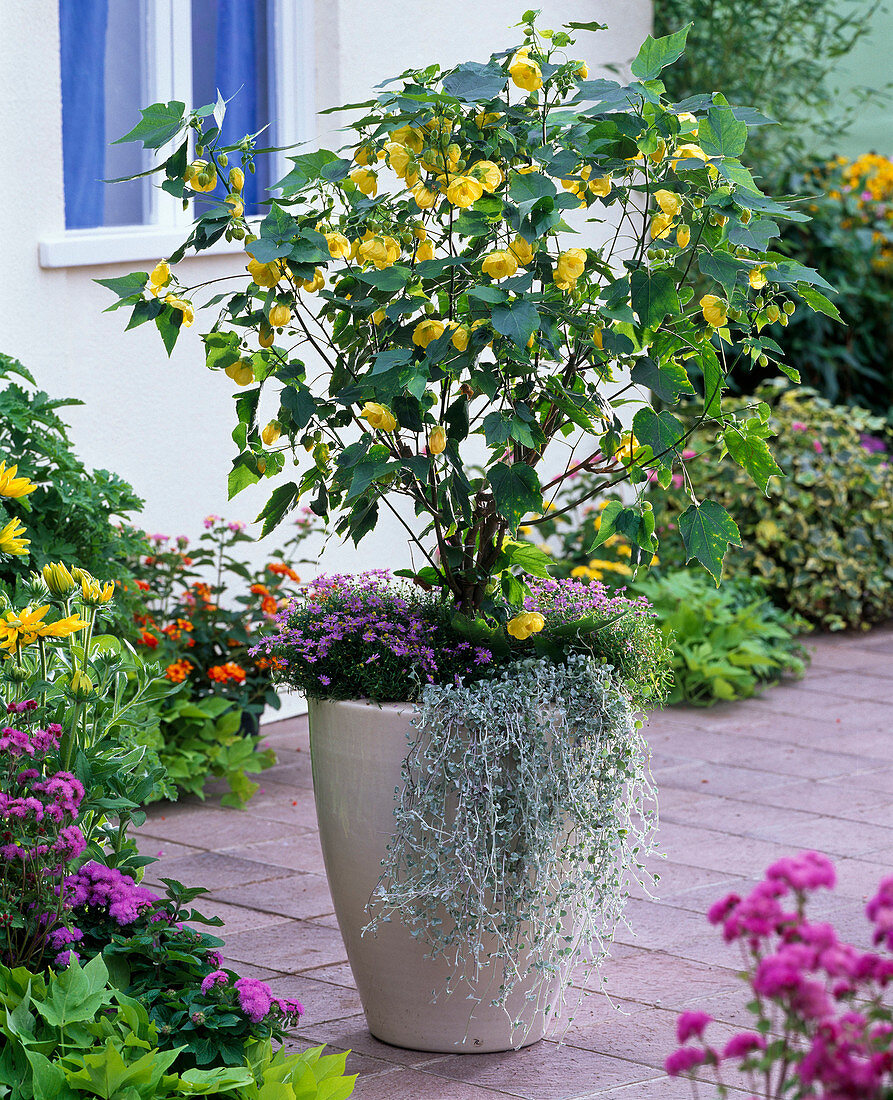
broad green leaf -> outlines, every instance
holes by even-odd
[[[836,306],[823,294],[820,291],[807,287],[798,288],[797,293],[815,310],[824,314],[834,320],[843,323],[843,319],[840,314]]]
[[[511,544],[505,551],[510,565],[517,566],[529,575],[542,578],[548,578],[553,561],[551,557],[538,547],[528,543],[519,542]]]
[[[181,311],[171,306],[167,306],[155,319],[156,326],[161,336],[168,356],[172,355],[182,324],[183,315]]]
[[[509,194],[511,198],[517,205],[525,217],[542,198],[554,198],[557,192],[554,183],[548,177],[537,172],[522,173],[512,173],[509,186]]]
[[[491,468],[488,475],[497,513],[509,520],[513,532],[519,522],[527,513],[542,511],[542,494],[540,484],[535,470],[523,463],[508,464],[501,462]]]
[[[649,36],[645,40],[631,66],[631,73],[642,81],[654,80],[658,77],[662,69],[676,61],[684,52],[687,36],[693,24],[689,24],[670,35],[655,39]]]
[[[264,537],[278,525],[287,513],[297,502],[300,495],[298,487],[295,483],[291,481],[276,487],[255,522],[263,522],[260,538]]]
[[[680,395],[684,393],[691,394],[695,391],[682,365],[671,358],[659,364],[649,356],[643,356],[636,361],[631,372],[632,381],[649,389],[661,400],[670,404],[677,404]]]
[[[525,348],[533,334],[539,329],[540,321],[539,315],[533,304],[527,301],[522,300],[506,306],[497,306],[492,310],[491,321],[494,329],[501,334],[509,338],[521,349]]]
[[[601,545],[616,532],[616,519],[623,510],[622,502],[615,500],[610,500],[600,514],[600,523],[597,537],[590,547],[589,552]]]
[[[708,112],[706,118],[700,121],[698,131],[698,142],[704,152],[711,156],[738,158],[744,150],[747,138],[747,125],[736,118],[729,107],[712,107]]]
[[[387,292],[394,292],[402,289],[409,281],[412,274],[409,268],[401,265],[394,265],[379,271],[375,270],[355,273],[358,280]]]
[[[294,166],[286,176],[273,185],[274,189],[282,189],[284,195],[287,196],[301,190],[309,183],[320,179],[324,168],[330,163],[339,159],[335,153],[328,150],[319,150],[315,152],[288,158]]]
[[[127,275],[115,278],[93,280],[97,283],[109,289],[121,299],[131,298],[142,293],[148,281],[148,273],[142,272],[132,272]],[[108,311],[116,307],[112,306],[105,309]]]
[[[688,560],[696,559],[708,570],[718,586],[722,575],[722,562],[729,545],[741,546],[740,532],[732,517],[717,502],[707,500],[700,505],[692,504],[679,518],[679,527]]]
[[[451,73],[445,77],[442,84],[443,90],[447,95],[466,103],[474,103],[484,100],[490,100],[500,95],[506,86],[507,76],[500,66],[492,61],[485,64],[469,62],[460,65]]]
[[[633,421],[633,433],[640,443],[650,446],[654,454],[654,458],[663,465],[671,467],[678,456],[678,448],[684,437],[685,431],[681,423],[668,411],[657,412],[648,406],[636,412]]]
[[[837,293],[836,288],[829,283],[816,271],[794,261],[785,261],[777,263],[774,267],[764,267],[765,276],[771,283],[788,284],[804,283],[821,288],[831,293]]]
[[[718,251],[713,253],[705,252],[700,254],[698,258],[698,265],[701,272],[719,282],[727,298],[731,297],[732,291],[739,274],[743,271],[748,270],[749,266],[727,252]]]
[[[731,424],[725,431],[723,437],[730,456],[749,474],[760,489],[766,496],[769,478],[773,476],[783,476],[783,472],[776,463],[765,439]]]
[[[248,486],[257,483],[260,479],[260,475],[253,470],[254,460],[241,455],[233,461],[233,466],[228,476],[228,500],[232,498]]]
[[[158,149],[175,137],[182,126],[185,112],[185,104],[178,101],[172,101],[166,104],[156,103],[140,110],[141,120],[129,133],[111,143],[118,144],[134,141],[141,141],[145,149]]]
[[[283,388],[280,393],[280,399],[281,407],[289,413],[295,428],[301,430],[309,424],[316,411],[316,400],[307,386],[297,382]]]
[[[708,345],[702,345],[696,360],[701,368],[704,388],[704,411],[706,416],[713,417],[718,417],[722,410],[721,401],[726,379],[720,360],[712,346]]]
[[[676,287],[670,275],[665,272],[653,273],[640,268],[632,273],[630,279],[632,310],[645,328],[656,328],[670,314],[678,311],[680,307]]]

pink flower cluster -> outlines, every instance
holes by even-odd
[[[885,998],[893,983],[893,958],[857,948],[840,940],[831,924],[808,921],[805,908],[811,892],[835,886],[834,865],[824,855],[808,852],[773,863],[762,882],[745,898],[732,893],[715,904],[707,915],[711,923],[721,927],[726,942],[739,942],[745,954],[747,980],[754,996],[749,1007],[755,1014],[755,1031],[735,1034],[720,1051],[706,1044],[704,1033],[712,1018],[704,1012],[684,1012],[677,1021],[677,1038],[681,1046],[666,1059],[666,1071],[673,1077],[703,1066],[713,1065],[721,1086],[721,1064],[734,1062],[738,1069],[764,1081],[758,1092],[768,1098],[778,1097],[776,1082],[787,1081],[785,1095],[842,1100],[880,1100],[893,1094],[893,1009]],[[893,949],[893,879],[886,878],[865,911],[874,928],[874,942]]]
[[[103,910],[121,927],[127,927],[159,903],[160,898],[147,888],[137,885],[134,879],[118,870],[95,862],[88,862],[64,880],[65,901],[73,909],[88,907]]]
[[[245,978],[237,978],[233,983],[232,988],[236,994],[240,1010],[253,1023],[259,1023],[266,1019],[272,1011],[278,1016],[284,1018],[287,1024],[294,1023],[304,1012],[303,1006],[297,1001],[275,997],[267,984],[257,979]],[[218,988],[222,991],[228,988],[232,974],[222,969],[217,969],[206,976],[201,983],[201,991],[203,995],[212,995]]]

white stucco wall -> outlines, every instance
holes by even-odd
[[[170,361],[152,324],[124,333],[122,313],[103,313],[112,296],[92,281],[152,268],[154,251],[135,263],[49,269],[38,265],[38,242],[64,232],[58,20],[56,0],[4,0],[0,60],[0,132],[6,152],[3,189],[3,261],[0,268],[0,349],[21,359],[51,396],[78,396],[86,405],[68,413],[77,450],[88,465],[115,470],[147,500],[143,521],[148,530],[197,536],[203,516],[212,511],[234,519],[252,520],[268,494],[269,484],[253,488],[228,504],[225,481],[233,453],[231,387],[205,370],[197,328],[183,333]],[[500,0],[319,0],[315,13],[317,108],[364,99],[375,84],[411,66],[437,59],[446,65],[464,59],[486,60],[490,52],[516,40],[523,4]],[[629,61],[650,28],[650,0],[551,0],[543,5],[542,26],[558,26],[568,19],[610,22],[609,32],[579,35],[577,50],[596,75],[601,64]],[[400,527],[387,521],[356,550],[331,544],[326,549],[325,568],[350,570],[406,564],[407,554]],[[231,257],[204,257],[183,265],[183,281],[197,282],[228,273],[235,263]],[[331,115],[321,118],[320,144],[337,144]]]

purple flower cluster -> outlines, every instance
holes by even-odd
[[[147,888],[137,885],[134,879],[114,868],[110,868],[95,862],[89,862],[64,879],[64,894],[66,903],[73,909],[88,907],[104,911],[122,928],[134,923],[140,916],[153,909],[161,899]]]
[[[52,854],[52,863],[58,866],[79,856],[87,844],[80,830],[74,823],[84,796],[84,788],[78,779],[69,772],[58,772],[43,780],[39,767],[19,768],[22,760],[41,765],[48,754],[58,749],[61,727],[51,723],[47,728],[27,731],[7,726],[0,731],[0,772],[4,777],[0,791],[0,860],[29,865]],[[29,701],[7,705],[7,713],[24,714],[34,709]]]
[[[575,579],[530,578],[529,583],[531,594],[525,600],[525,610],[538,612],[544,616],[547,625],[558,625],[591,617],[606,619],[629,615],[635,618],[653,617],[654,613],[648,600],[643,596],[632,599],[608,589],[603,583],[598,581],[586,583]]]
[[[257,979],[245,978],[236,978],[232,985],[241,1011],[253,1023],[260,1023],[273,1012],[277,1018],[282,1018],[288,1025],[294,1023],[304,1012],[303,1005],[296,1001],[275,997],[267,984]],[[205,977],[201,984],[202,995],[213,995],[218,989],[221,996],[229,987],[230,978],[234,976],[222,969],[217,969]]]
[[[886,1096],[893,1085],[893,1011],[884,996],[893,985],[893,958],[860,949],[840,940],[831,924],[810,922],[804,914],[809,893],[835,886],[835,869],[828,858],[813,851],[773,863],[762,882],[744,899],[733,893],[717,902],[707,914],[711,923],[722,928],[726,942],[738,942],[744,950],[758,1031],[735,1034],[720,1051],[707,1045],[703,1035],[712,1018],[704,1012],[684,1012],[677,1021],[677,1038],[681,1045],[693,1040],[698,1045],[682,1046],[666,1059],[666,1072],[674,1076],[711,1064],[719,1075],[723,1062],[735,1063],[743,1072],[765,1074],[766,1080],[787,1079],[796,1095],[864,1099]],[[893,879],[885,879],[865,910],[874,927],[874,942],[893,949]],[[768,1046],[765,1032],[785,1036]]]
[[[391,659],[407,677],[413,672],[421,682],[431,683],[453,678],[455,668],[483,667],[493,662],[490,650],[445,634],[442,614],[432,613],[432,604],[425,604],[395,584],[388,570],[375,570],[356,575],[322,575],[302,591],[302,595],[276,615],[277,634],[263,638],[250,652],[255,654],[273,655],[292,672],[312,683],[328,687],[332,680],[332,673],[344,671],[336,666],[345,661],[369,667]]]

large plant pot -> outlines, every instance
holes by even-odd
[[[370,918],[366,908],[381,875],[381,863],[394,830],[394,795],[401,781],[401,765],[408,752],[412,707],[397,705],[379,706],[365,701],[310,702],[310,728],[313,780],[323,854],[335,910],[370,1031],[381,1041],[416,1050],[453,1053],[480,1053],[516,1049],[540,1040],[546,1031],[546,1005],[552,1003],[559,979],[534,1002],[524,995],[535,986],[533,977],[517,986],[504,1009],[489,1004],[502,979],[499,961],[486,969],[479,990],[454,980],[454,993],[443,993],[453,969],[445,960],[426,957],[427,947],[397,920],[382,925],[376,933],[360,934]]]

